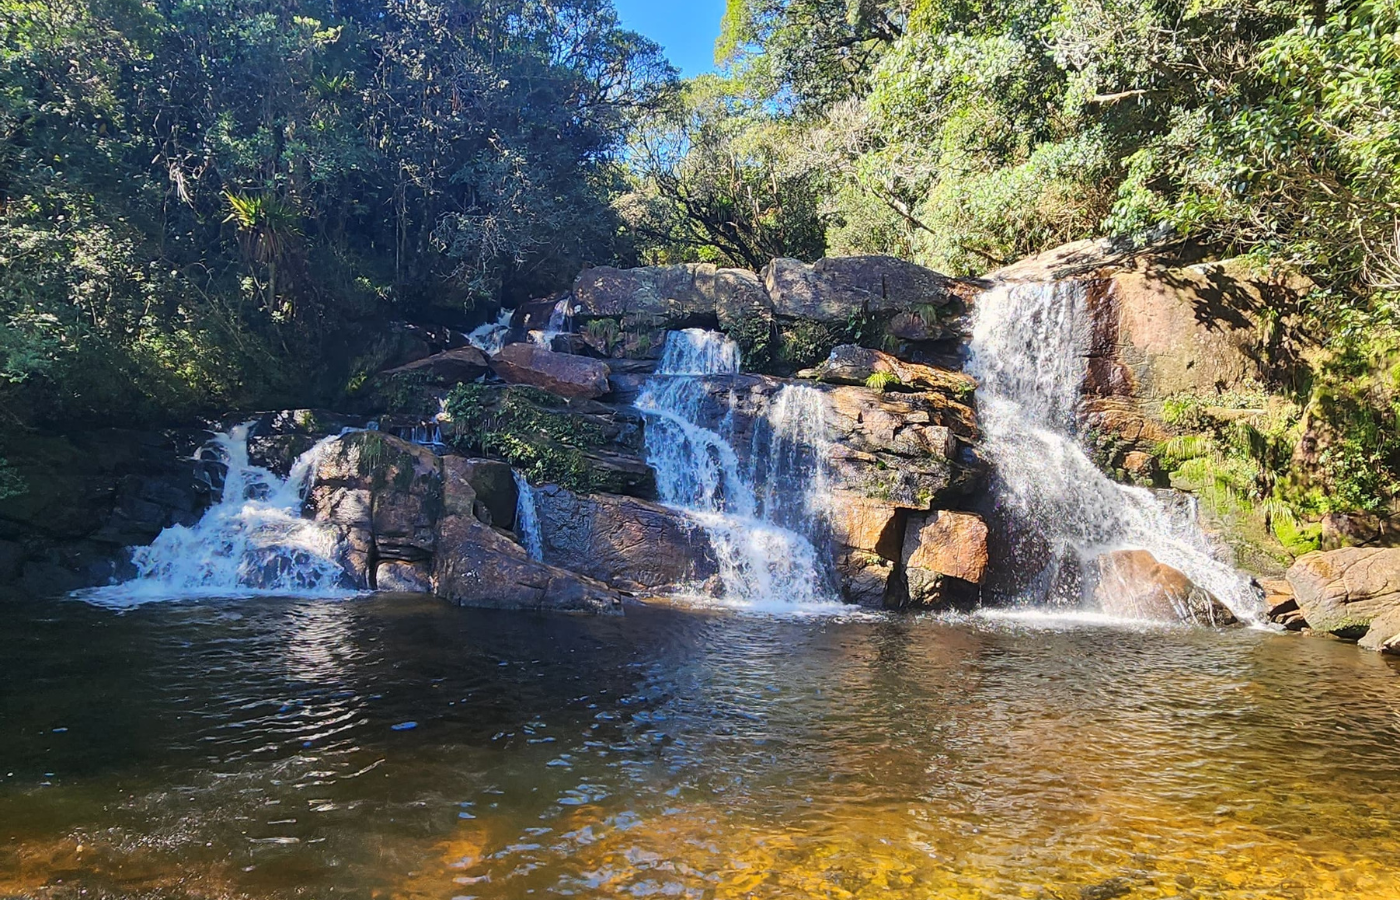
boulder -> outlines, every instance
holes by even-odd
[[[971,584],[980,584],[984,579],[988,563],[988,528],[980,517],[971,513],[947,511],[935,511],[927,515],[911,515],[906,527],[903,548],[903,561],[912,599],[919,599],[918,595],[926,593],[918,588],[936,583],[941,575]]]
[[[828,513],[835,543],[847,549],[873,554],[888,560],[898,560],[902,551],[904,526],[900,509],[893,504],[846,492],[832,493],[828,505]]]
[[[821,381],[834,384],[866,385],[873,375],[882,375],[897,379],[888,385],[887,390],[912,391],[937,391],[957,398],[971,399],[977,383],[970,375],[926,365],[903,361],[883,351],[847,344],[834,348],[826,361],[816,368],[815,377]]]
[[[518,492],[512,468],[506,463],[498,460],[474,459],[455,456],[443,457],[445,493],[444,514],[473,515],[488,525],[508,530],[513,529],[517,506]]]
[[[836,555],[836,570],[842,595],[847,602],[870,608],[880,608],[887,605],[896,571],[896,562],[877,554],[855,549]]]
[[[1400,655],[1400,607],[1389,611],[1373,619],[1366,634],[1359,641],[1357,645],[1365,649],[1391,654]]]
[[[602,266],[584,270],[575,281],[573,292],[575,314],[588,318],[651,318],[672,328],[701,325],[716,318],[716,266],[704,263],[624,269]]]
[[[532,344],[510,344],[491,358],[491,368],[504,380],[513,384],[524,384],[540,388],[558,396],[568,398],[594,399],[607,394],[610,389],[608,381],[609,369],[605,363],[594,359],[557,353]]]
[[[762,277],[771,301],[774,314],[780,317],[844,326],[853,315],[910,312],[916,307],[945,307],[955,298],[953,280],[932,270],[896,258],[883,256],[853,256],[821,259],[810,265],[794,259],[776,258],[764,270]]]
[[[563,611],[596,614],[621,613],[621,596],[599,582],[528,558],[524,549],[473,517],[452,514],[443,518],[438,529],[438,551],[433,560],[432,582],[435,593],[462,606]]]
[[[448,386],[477,380],[489,370],[488,359],[482,351],[473,346],[464,346],[433,355],[384,372],[384,377],[411,376],[422,378],[425,383]]]
[[[1258,584],[1264,595],[1264,604],[1268,621],[1278,624],[1291,631],[1301,631],[1309,626],[1298,605],[1294,591],[1290,583],[1285,579],[1262,579]]]
[[[1400,609],[1400,549],[1374,548],[1344,548],[1339,550],[1313,552],[1300,557],[1287,572],[1287,580],[1293,587],[1298,605],[1304,617],[1313,629],[1352,639],[1366,637],[1374,620],[1387,615],[1386,623],[1393,621],[1393,614]]]
[[[1098,559],[1098,579],[1094,593],[1096,603],[1103,612],[1133,618],[1166,621],[1184,621],[1213,626],[1236,624],[1238,620],[1228,608],[1209,592],[1195,584],[1181,571],[1161,563],[1147,550],[1121,550],[1103,554]]]
[[[389,593],[433,593],[431,574],[426,564],[421,562],[386,561],[378,564],[376,579],[376,590]]]
[[[649,591],[705,580],[719,571],[705,532],[681,514],[669,508],[632,497],[603,494],[579,495],[554,485],[545,485],[535,490],[545,562],[577,572],[621,590],[634,592]]]

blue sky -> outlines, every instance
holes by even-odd
[[[684,78],[714,70],[713,54],[726,4],[724,0],[614,0],[624,27],[650,37],[663,47],[669,60],[680,69]]]

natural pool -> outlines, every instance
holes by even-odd
[[[154,604],[120,614],[74,602],[9,599],[0,609],[0,897],[236,897],[517,898],[527,896],[777,898],[1400,897],[1400,665],[1342,644],[1267,633],[994,618],[770,617],[640,608],[617,620],[459,610],[425,600],[256,600]]]

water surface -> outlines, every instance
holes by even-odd
[[[449,609],[430,600],[253,600],[155,604],[120,613],[69,601],[0,602],[0,897],[230,897],[515,898],[530,896],[761,898],[1400,897],[1400,665],[1335,642],[1242,630],[1227,633],[1034,618],[783,618],[642,608],[619,620]]]

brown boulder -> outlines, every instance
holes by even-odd
[[[494,608],[548,610],[598,614],[621,612],[621,597],[605,586],[591,579],[529,559],[524,549],[478,520],[467,516],[446,516],[439,525],[438,536],[439,551],[434,557],[432,580],[435,593],[462,606]]]
[[[1237,620],[1231,611],[1213,595],[1193,582],[1181,571],[1161,563],[1147,550],[1124,550],[1105,553],[1098,558],[1099,576],[1094,595],[1099,608],[1106,613],[1133,618],[1167,621],[1184,621],[1213,626],[1236,624]]]
[[[903,361],[883,351],[847,344],[834,348],[827,360],[817,367],[814,377],[827,383],[853,385],[865,385],[873,375],[888,375],[898,379],[889,388],[919,391],[937,391],[962,399],[970,398],[978,385],[972,377],[961,373],[926,365]]]
[[[988,529],[982,519],[975,514],[949,511],[935,511],[927,516],[911,516],[906,528],[903,551],[906,574],[916,570],[943,575],[973,584],[980,584],[985,576],[988,560]]]
[[[821,259],[811,266],[794,259],[774,259],[762,274],[775,316],[844,325],[852,315],[909,312],[916,306],[946,307],[954,297],[952,279],[934,271],[896,258],[883,256],[854,256]]]
[[[832,494],[828,503],[830,521],[836,543],[848,549],[867,552],[889,560],[898,560],[902,549],[902,527],[900,509],[890,503],[844,492]]]
[[[1352,638],[1364,637],[1374,620],[1400,610],[1400,549],[1344,548],[1339,550],[1309,553],[1298,559],[1288,571],[1287,578],[1294,589],[1299,607],[1312,629]]]
[[[417,375],[423,377],[430,383],[448,386],[476,380],[488,371],[489,367],[486,355],[474,346],[465,346],[433,355],[384,372],[384,376]]]
[[[719,572],[705,531],[672,509],[631,497],[602,494],[582,496],[551,484],[535,489],[545,561],[598,580],[620,590],[647,591],[701,581]]]
[[[877,554],[859,550],[852,550],[837,556],[836,569],[843,598],[848,602],[871,608],[879,608],[885,605],[890,592],[890,583],[895,574],[895,562]]]
[[[491,368],[504,380],[513,384],[525,384],[540,388],[561,397],[591,399],[605,395],[610,390],[608,382],[609,368],[604,362],[583,357],[556,353],[533,344],[510,344],[491,358]]]

